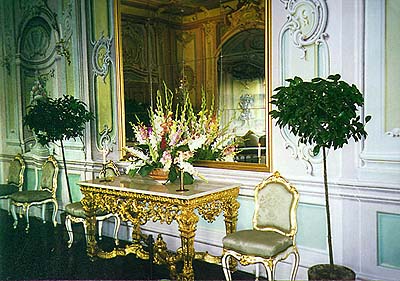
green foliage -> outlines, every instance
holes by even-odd
[[[93,119],[94,115],[86,109],[85,103],[68,95],[64,95],[63,97],[54,99],[50,98],[46,98],[40,99],[28,106],[28,112],[23,120],[25,125],[34,131],[40,144],[44,145],[50,142],[60,141],[83,136],[83,132],[85,128],[85,123]]]
[[[363,96],[354,84],[352,85],[340,80],[340,74],[330,75],[327,79],[317,78],[312,79],[311,82],[307,82],[298,77],[286,80],[290,84],[287,86],[282,86],[275,89],[277,93],[272,96],[272,103],[277,107],[270,112],[272,118],[277,119],[277,125],[281,128],[287,126],[292,133],[300,138],[300,142],[307,144],[315,144],[314,154],[318,153],[321,147],[337,149],[348,143],[348,140],[352,138],[356,141],[367,136],[364,126],[357,114],[357,108],[363,106]],[[365,124],[369,121],[371,117],[368,115],[365,119]]]
[[[340,80],[340,74],[330,75],[327,79],[317,78],[312,79],[311,82],[306,82],[298,77],[286,80],[290,85],[276,88],[277,93],[273,95],[271,103],[277,107],[270,112],[272,118],[277,119],[277,125],[281,128],[287,126],[290,132],[299,137],[299,141],[305,144],[315,144],[313,151],[315,155],[319,153],[320,148],[322,148],[324,171],[324,179],[325,199],[328,231],[327,236],[330,265],[334,265],[330,217],[329,196],[327,176],[326,153],[326,149],[332,148],[337,149],[348,143],[348,140],[352,138],[356,141],[366,137],[367,133],[364,129],[364,125],[357,114],[357,108],[363,106],[363,97],[355,85],[350,85],[345,82]],[[372,118],[368,115],[365,119],[365,124]]]

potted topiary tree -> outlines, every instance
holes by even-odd
[[[64,141],[71,138],[82,137],[85,127],[85,123],[93,119],[94,117],[93,113],[87,110],[85,103],[69,95],[64,95],[63,97],[53,99],[46,96],[37,100],[29,105],[27,112],[23,119],[24,125],[28,126],[35,134],[37,140],[40,144],[45,145],[51,142],[54,143],[59,141],[60,143],[64,168],[69,196],[71,201],[71,192],[68,177],[64,147]]]
[[[308,272],[309,280],[348,280],[355,279],[355,273],[349,268],[334,264],[333,255],[330,214],[326,156],[327,150],[340,148],[352,138],[356,141],[367,136],[364,126],[372,117],[366,116],[364,125],[357,113],[358,107],[363,106],[363,96],[355,85],[350,85],[346,82],[340,80],[340,74],[330,75],[327,79],[315,78],[307,82],[298,77],[286,80],[290,85],[276,88],[271,103],[277,107],[270,112],[272,118],[277,119],[277,124],[280,128],[287,127],[290,132],[299,137],[300,143],[314,145],[313,152],[316,156],[322,148],[323,160],[323,170],[327,226],[327,238],[330,264],[321,264],[312,266]]]

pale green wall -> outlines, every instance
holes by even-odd
[[[71,189],[72,201],[72,202],[76,202],[81,200],[82,198],[82,194],[78,185],[77,182],[81,180],[80,175],[74,174],[69,174],[69,181]]]
[[[324,251],[327,249],[326,237],[327,233],[326,223],[325,206],[305,203],[300,203],[298,207],[297,217],[298,221],[298,232],[296,240],[298,245],[303,247],[312,248]]]
[[[24,184],[27,190],[34,190],[36,185],[36,174],[35,170],[31,168],[27,168],[25,172],[26,176],[25,181],[24,179]],[[38,179],[39,180],[40,180],[39,176]]]

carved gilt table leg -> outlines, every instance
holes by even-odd
[[[224,218],[226,231],[226,235],[231,233],[236,232],[236,231],[238,212],[240,205],[238,201],[237,202],[236,197],[233,197],[225,204],[224,209]]]
[[[84,196],[82,200],[81,201],[84,209],[86,213],[87,233],[86,234],[87,254],[93,261],[97,254],[98,249],[97,246],[97,242],[95,237],[96,233],[96,221],[94,203],[93,199],[90,193],[85,194],[83,191]]]
[[[226,235],[231,233],[236,232],[237,224],[238,211],[240,206],[239,202],[237,200],[237,195],[233,197],[232,197],[228,200],[226,205],[224,207],[224,218],[226,231]],[[230,269],[231,271],[235,271],[238,263],[235,259],[230,259]],[[223,257],[224,253],[222,253]]]
[[[195,233],[196,229],[196,225],[199,219],[197,215],[194,212],[194,207],[183,207],[181,214],[177,218],[181,239],[181,245],[183,266],[182,273],[178,275],[178,280],[194,280],[194,272],[192,262],[195,256],[194,241]]]

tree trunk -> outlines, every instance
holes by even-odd
[[[326,152],[326,148],[322,146],[323,152],[323,159],[324,179],[325,199],[326,209],[327,229],[328,233],[327,234],[329,257],[329,261],[331,266],[334,266],[333,253],[332,241],[331,228],[330,214],[329,199],[328,184],[327,177],[327,173]]]
[[[63,141],[61,138],[60,142],[61,144],[62,155],[64,168],[66,180],[68,193],[69,197],[69,201],[71,204],[72,200],[72,196],[70,187],[68,177],[67,167],[65,157],[65,155]]]

